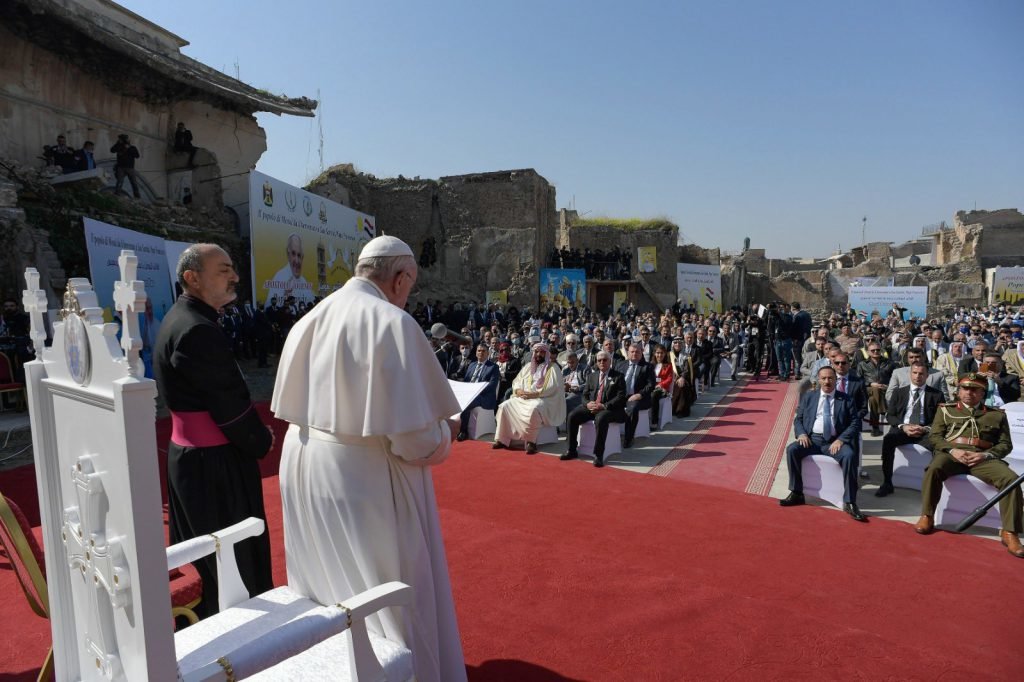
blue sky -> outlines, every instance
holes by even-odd
[[[961,209],[1024,208],[1024,4],[1018,0],[787,1],[623,2],[417,2],[312,0],[225,2],[121,0],[122,4],[191,41],[183,52],[231,75],[273,92],[314,97],[320,91],[325,166],[348,161],[377,176],[423,177],[533,167],[556,187],[558,207],[572,207],[590,216],[670,217],[689,241],[738,251],[745,236],[773,257],[819,257],[860,243],[861,218],[867,216],[867,240],[903,241]],[[318,121],[260,114],[270,145],[258,168],[289,183],[303,185],[320,171]]]

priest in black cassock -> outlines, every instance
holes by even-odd
[[[236,362],[229,341],[218,324],[218,310],[235,300],[238,278],[229,255],[221,247],[211,244],[195,244],[183,251],[177,266],[177,279],[184,292],[164,318],[154,349],[154,368],[159,391],[172,415],[172,432],[167,463],[170,541],[174,543],[215,532],[250,516],[265,520],[259,460],[270,450],[273,440],[270,430],[263,424],[251,401],[247,385]],[[270,544],[268,532],[236,544],[235,551],[241,577],[252,597],[272,588]],[[208,556],[194,563],[203,580],[203,599],[196,611],[201,617],[218,613],[218,594],[215,556]]]

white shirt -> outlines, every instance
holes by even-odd
[[[907,404],[905,410],[904,417],[902,423],[905,424],[910,424],[911,414],[914,407],[914,390],[918,391],[917,399],[921,404],[921,412],[922,418],[924,413],[924,400],[925,386],[918,386],[911,384],[909,388]]]
[[[826,393],[822,391],[819,395],[819,399],[815,419],[812,430],[813,433],[823,435],[829,438],[836,436],[834,410],[835,406],[834,393]],[[832,416],[831,420],[832,424],[831,434],[824,434],[823,413],[824,407],[826,403],[830,403],[832,408]]]

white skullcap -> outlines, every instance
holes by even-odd
[[[373,238],[363,248],[359,256],[359,260],[374,257],[398,257],[405,256],[414,257],[412,250],[405,242],[396,237],[388,235],[384,235]]]

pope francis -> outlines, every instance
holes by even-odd
[[[430,467],[447,459],[454,431],[447,417],[459,413],[459,406],[423,332],[403,308],[418,276],[412,250],[399,239],[384,235],[369,241],[360,254],[353,278],[315,307],[294,325],[283,348],[271,407],[276,416],[291,423],[284,440],[280,473],[288,580],[292,588],[323,604],[337,603],[361,591],[395,579],[412,586],[415,598],[410,608],[384,610],[366,621],[371,630],[412,650],[415,678],[421,682],[467,679],[450,586]]]

